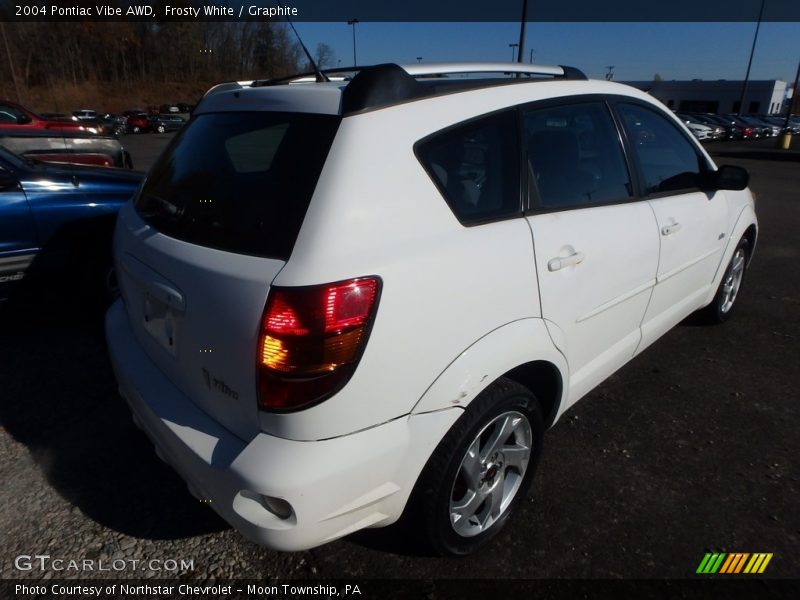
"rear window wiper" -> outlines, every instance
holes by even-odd
[[[157,205],[161,209],[161,213],[169,217],[180,218],[184,212],[183,208],[179,207],[175,204],[163,198],[148,193],[144,198],[145,202],[145,210],[151,202]]]

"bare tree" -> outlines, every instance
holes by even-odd
[[[317,66],[321,69],[334,66],[335,60],[335,52],[327,43],[318,43],[316,47],[316,51],[314,56]]]
[[[85,83],[94,83],[107,90],[122,84],[127,88],[159,90],[162,84],[184,83],[203,88],[223,80],[277,77],[297,72],[301,64],[301,51],[282,23],[256,22],[148,21],[144,22],[77,22],[55,23],[37,22],[5,23],[11,61],[0,59],[0,97],[15,97],[9,64],[16,64],[19,83],[23,89],[40,90],[35,96],[51,98],[49,104],[59,104],[59,90],[68,84],[79,90]],[[321,43],[317,48],[317,57],[321,64],[331,64],[333,53],[329,46]]]

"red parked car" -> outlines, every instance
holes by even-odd
[[[0,100],[0,130],[19,132],[49,130],[67,132],[75,132],[82,131],[90,133],[99,133],[88,126],[77,121],[65,120],[45,119],[29,110],[19,104],[6,100]]]
[[[150,117],[146,112],[132,111],[127,111],[123,114],[127,116],[127,131],[133,133],[138,133],[150,131],[152,130],[150,119]]]

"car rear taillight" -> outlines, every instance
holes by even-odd
[[[270,291],[262,319],[258,351],[258,400],[260,409],[279,412],[297,410],[321,401],[336,393],[350,378],[364,349],[376,311],[380,289],[380,280],[374,276],[323,285],[292,288],[273,287]]]

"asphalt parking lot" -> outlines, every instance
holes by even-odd
[[[397,529],[364,532],[307,552],[280,554],[249,543],[189,494],[181,480],[157,458],[120,399],[106,354],[101,315],[70,297],[42,298],[34,304],[0,308],[0,372],[3,378],[0,405],[0,578],[103,577],[185,578],[195,580],[230,578],[638,578],[691,578],[706,551],[774,553],[767,577],[800,578],[800,438],[798,434],[800,385],[800,150],[774,152],[772,141],[709,145],[719,164],[737,164],[749,168],[762,232],[732,321],[718,328],[682,323],[576,405],[545,436],[545,449],[530,498],[512,525],[482,554],[458,561],[417,555]],[[142,571],[82,572],[16,568],[15,557],[39,554],[68,559],[160,561]],[[138,169],[148,167],[170,135],[141,135],[124,138]],[[172,570],[169,560],[194,562]]]

